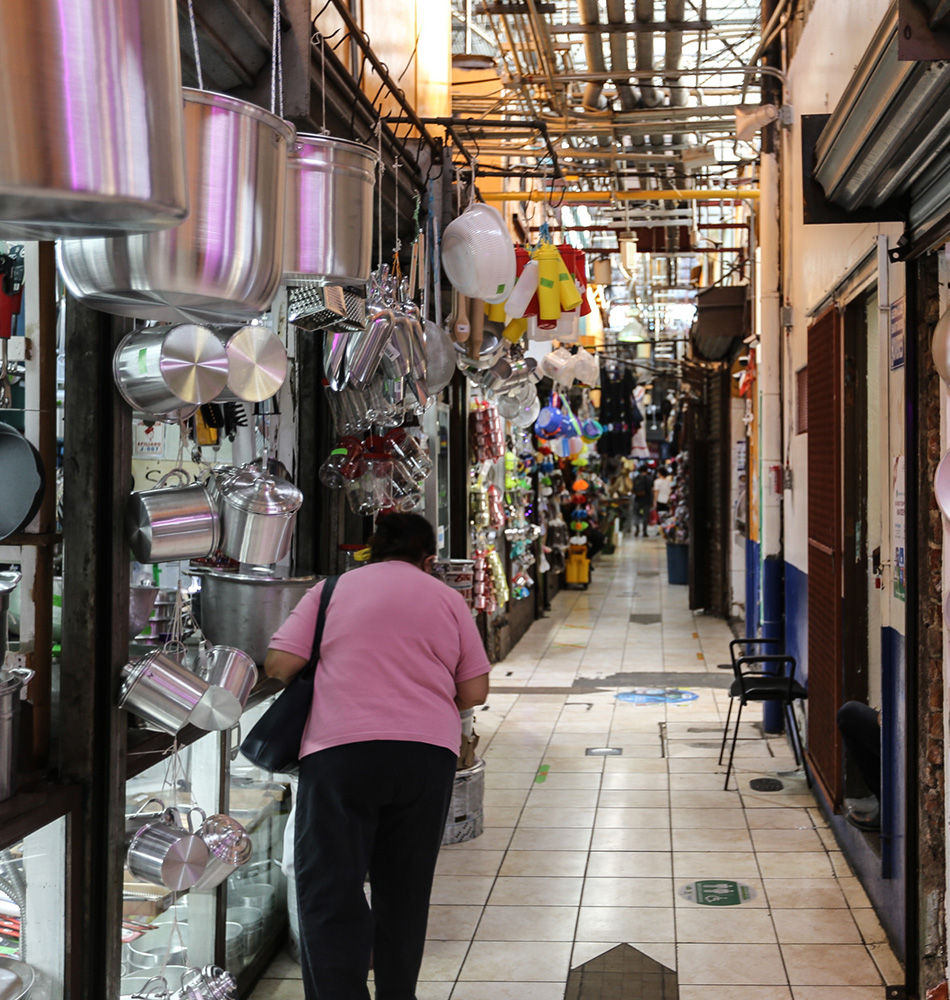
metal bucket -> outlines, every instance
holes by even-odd
[[[253,659],[243,651],[232,646],[216,645],[210,651],[203,673],[206,680],[211,684],[227,690],[237,698],[242,708],[246,705],[247,699],[258,678],[258,671]]]
[[[6,0],[0,7],[0,64],[11,89],[0,105],[0,237],[4,239],[52,240],[62,237],[101,236],[118,232],[142,232],[177,225],[189,212],[183,138],[177,4],[172,0]]]
[[[202,632],[213,644],[230,644],[244,650],[259,665],[263,664],[271,638],[302,597],[317,581],[315,576],[291,577],[262,576],[208,571],[198,574],[201,582],[198,616]]]
[[[220,537],[220,522],[216,505],[204,483],[167,488],[162,488],[172,472],[160,479],[158,488],[131,494],[126,507],[126,535],[135,558],[142,563],[154,563],[207,557],[217,548]]]
[[[160,819],[146,823],[136,832],[128,848],[127,862],[130,873],[143,881],[178,891],[190,888],[199,878],[207,866],[209,858],[208,848],[201,838],[185,829],[176,810],[167,808]],[[181,955],[169,956],[169,962],[187,961],[183,948]],[[165,950],[160,945],[155,953],[160,963]],[[175,925],[166,925],[169,937],[177,929]],[[154,944],[151,940],[147,946],[150,950]],[[133,955],[136,942],[132,942]],[[164,930],[156,933],[164,935]]]
[[[295,134],[292,126],[259,106],[221,94],[184,89],[185,144],[191,207],[187,220],[171,231],[124,237],[61,242],[58,247],[59,268],[70,291],[89,306],[112,314],[168,321],[229,321],[255,318],[269,307],[280,281],[282,272],[287,154]]]
[[[10,798],[16,789],[16,776],[19,736],[20,695],[22,687],[30,681],[34,671],[21,667],[7,669],[0,670],[0,801]]]
[[[153,727],[174,735],[189,721],[192,713],[210,686],[205,681],[159,650],[155,650],[142,658],[127,665],[123,670],[123,680],[118,705],[137,714]]]
[[[113,357],[113,372],[116,385],[123,398],[134,410],[149,414],[166,414],[178,410],[185,404],[202,404],[212,401],[227,386],[229,375],[229,356],[224,346],[214,332],[206,327],[193,324],[179,324],[170,326],[145,327],[131,332],[119,344]]]
[[[288,162],[288,186],[286,200],[284,246],[284,280],[291,281],[322,279],[329,284],[364,284],[370,278],[372,249],[373,195],[378,157],[372,148],[352,141],[310,134],[298,134]]]
[[[239,923],[243,930],[243,949],[246,957],[252,956],[260,947],[263,935],[264,914],[260,908],[255,906],[228,906],[226,913],[226,921]]]
[[[15,571],[0,571],[0,667],[2,667],[7,648],[8,634],[8,612],[11,592],[19,585],[21,574]]]

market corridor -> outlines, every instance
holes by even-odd
[[[701,1000],[880,1000],[884,983],[904,981],[865,893],[844,860],[800,776],[783,737],[761,739],[752,710],[736,755],[740,791],[722,791],[722,769],[717,762],[730,675],[715,666],[728,659],[726,623],[688,611],[686,587],[666,584],[665,548],[659,540],[632,538],[610,556],[600,557],[589,589],[558,594],[548,618],[537,621],[508,658],[493,669],[490,701],[475,717],[486,767],[485,832],[474,840],[442,849],[429,920],[429,940],[417,996],[421,1000]],[[298,966],[281,956],[255,990],[254,1000],[298,1000],[302,995]],[[748,782],[759,776],[780,777],[781,790],[753,793]],[[617,756],[590,756],[587,749],[620,748]],[[666,701],[641,691],[655,686],[666,691]]]

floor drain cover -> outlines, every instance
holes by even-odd
[[[630,623],[647,625],[661,623],[661,618],[660,614],[641,613],[636,614],[631,614],[629,617]]]
[[[750,788],[753,790],[767,792],[778,791],[784,788],[783,782],[774,778],[758,778],[750,780]]]
[[[620,756],[623,752],[622,748],[618,747],[590,747],[585,750],[586,755],[591,756]]]

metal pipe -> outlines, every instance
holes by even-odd
[[[598,74],[605,73],[606,69],[603,53],[602,37],[599,32],[587,34],[584,40],[584,45],[587,63],[590,70]],[[603,84],[598,80],[591,80],[585,88],[582,100],[582,106],[589,111],[597,111],[605,108],[605,102],[602,96]],[[578,14],[582,23],[592,27],[599,23],[598,0],[578,0]]]
[[[608,35],[612,70],[616,74],[613,79],[616,87],[622,111],[632,111],[640,105],[640,95],[629,83],[628,36],[622,33],[615,32]],[[625,0],[607,0],[606,8],[608,20],[613,23],[621,23],[626,20]]]
[[[760,197],[758,189],[737,189],[733,191],[718,189],[690,189],[688,190],[642,190],[549,192],[536,190],[525,192],[502,191],[484,192],[481,197],[487,202],[530,201],[554,201],[565,204],[590,202],[597,203],[616,201],[636,201],[697,200],[715,202],[749,200],[757,201]]]
[[[638,71],[643,72],[651,71],[653,67],[654,50],[652,30],[645,30],[637,33],[635,40],[636,62]],[[636,20],[641,25],[651,25],[654,20],[654,0],[636,0],[635,9]],[[643,105],[648,108],[654,108],[660,103],[661,99],[652,83],[652,75],[646,78],[641,88],[641,100]]]
[[[684,107],[687,103],[688,93],[686,88],[678,84],[681,78],[683,46],[683,30],[675,30],[667,33],[666,38],[665,65],[666,73],[664,77],[664,82],[671,87],[670,96],[670,104],[677,107]],[[681,22],[685,14],[685,0],[666,0],[666,12],[667,22]]]

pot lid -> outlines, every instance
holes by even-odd
[[[162,377],[169,390],[179,399],[185,402],[201,404],[211,401],[223,390],[228,381],[229,364],[227,352],[213,331],[206,327],[188,323],[182,323],[172,327],[163,335],[159,365]]]
[[[208,847],[210,853],[221,860],[239,866],[247,862],[253,852],[253,842],[244,827],[234,819],[224,814],[217,814],[207,818],[199,830],[199,835]]]
[[[317,582],[319,578],[314,575],[297,576],[293,575],[282,575],[267,571],[260,573],[241,573],[230,570],[196,566],[190,566],[187,573],[202,580],[230,582],[241,584],[249,583],[267,586],[278,586],[288,584],[299,584],[303,583],[311,585]]]
[[[0,594],[10,593],[19,583],[21,576],[20,572],[12,571],[2,571],[0,574]]]
[[[229,366],[227,385],[231,392],[243,401],[259,402],[274,396],[286,379],[288,362],[286,349],[274,330],[262,325],[250,324],[233,329],[224,328],[217,332],[225,345]]]
[[[268,515],[284,515],[296,512],[302,504],[303,496],[300,490],[288,481],[264,474],[260,470],[251,468],[231,477],[220,485],[221,493],[225,500],[242,510]]]

